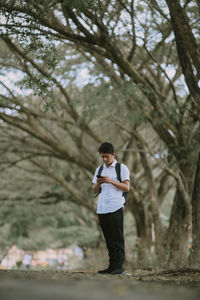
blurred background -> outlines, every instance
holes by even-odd
[[[200,52],[199,47],[200,31],[199,27],[200,9],[199,1],[114,0],[38,1],[15,1],[3,0],[1,5],[0,24],[0,228],[0,269],[78,269],[91,270],[107,262],[106,250],[96,215],[97,200],[92,193],[92,180],[96,167],[101,164],[97,150],[103,141],[114,143],[117,160],[126,164],[131,171],[131,189],[125,211],[126,266],[130,271],[136,268],[165,268],[189,266],[199,267],[200,259],[200,195],[199,190],[200,168],[200,129],[199,125],[200,99]]]

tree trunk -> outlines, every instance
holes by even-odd
[[[167,246],[169,253],[168,261],[169,265],[173,265],[174,266],[179,267],[185,264],[187,260],[189,251],[188,250],[188,243],[190,236],[190,232],[191,216],[190,211],[185,205],[178,187],[176,191],[173,205],[170,219],[170,223],[168,231],[168,235]]]
[[[163,239],[162,224],[160,218],[159,208],[158,201],[158,197],[157,190],[153,173],[148,158],[145,153],[146,152],[140,152],[141,161],[144,169],[145,170],[145,174],[146,180],[148,184],[148,190],[149,200],[151,212],[149,212],[149,213],[152,218],[153,225],[152,234],[155,234],[155,240],[154,242],[156,255],[156,259],[158,263],[162,261],[163,259]],[[139,149],[144,151],[145,149],[141,138],[137,133],[136,137],[137,145]]]
[[[191,261],[192,265],[199,268],[200,266],[200,216],[200,183],[200,152],[198,156],[198,161],[196,169],[192,197],[192,230],[192,250],[190,258],[190,263]]]
[[[149,258],[151,245],[152,244],[151,229],[149,217],[149,212],[142,202],[143,201],[139,201],[134,198],[133,200],[128,203],[130,203],[129,208],[130,206],[130,210],[134,217],[136,225],[137,241],[137,246],[136,244],[137,252],[137,265],[142,266],[147,266],[149,262]]]
[[[189,19],[184,9],[181,5],[179,0],[165,0],[169,8],[171,17],[171,22],[175,36],[177,50],[180,62],[185,79],[189,90],[193,98],[194,105],[194,109],[198,110],[196,112],[197,116],[199,116],[200,108],[199,102],[200,98],[200,89],[198,85],[198,80],[200,77],[200,71],[199,67],[200,63],[199,47],[194,35],[190,26]]]

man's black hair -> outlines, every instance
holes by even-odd
[[[99,153],[103,153],[106,154],[104,153],[114,154],[115,152],[114,147],[111,143],[105,142],[102,144],[101,145],[98,150]]]

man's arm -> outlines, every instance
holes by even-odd
[[[102,178],[98,178],[97,181],[97,182],[95,185],[94,183],[92,187],[94,194],[97,194],[99,191],[101,187],[101,183],[103,183],[103,179]]]
[[[123,182],[119,182],[112,179],[108,176],[102,176],[104,177],[100,180],[103,181],[100,183],[109,183],[113,185],[117,188],[123,191],[124,191],[128,192],[130,189],[130,181],[128,180],[124,180]]]

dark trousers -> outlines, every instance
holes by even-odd
[[[109,259],[109,267],[114,270],[115,269],[120,268],[123,266],[125,258],[125,247],[124,242],[123,223],[124,215],[123,208],[121,208],[115,212],[103,214],[98,214],[99,222],[101,228],[105,239],[108,251]]]

